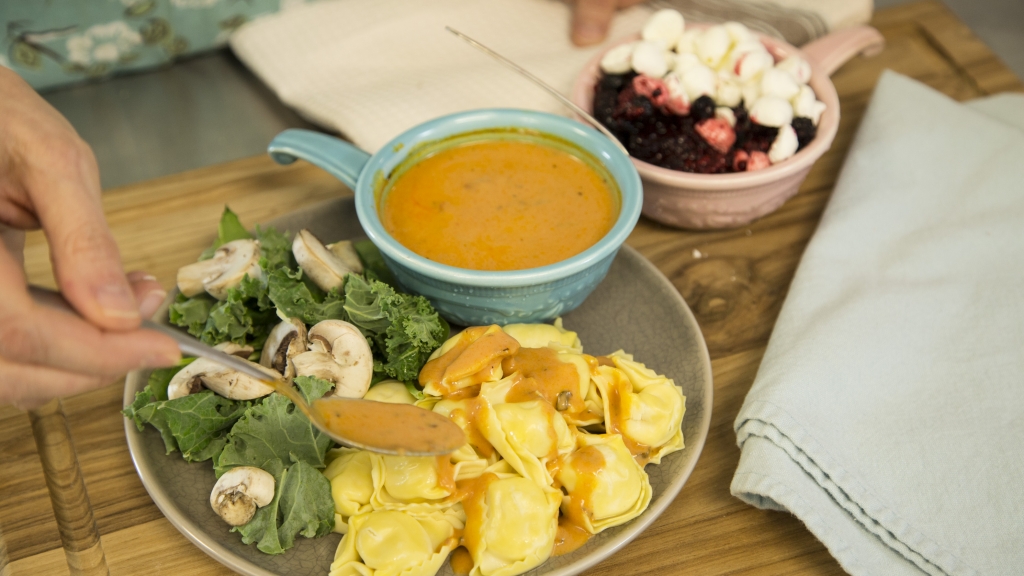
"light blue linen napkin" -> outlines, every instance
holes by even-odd
[[[742,455],[730,489],[734,495],[759,508],[787,510],[800,518],[849,573],[863,575],[945,574],[954,575],[1024,574],[1024,122],[1024,96],[1005,96],[963,105],[905,77],[887,71],[880,80],[824,216],[801,261],[756,378],[734,425]]]

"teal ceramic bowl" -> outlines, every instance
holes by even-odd
[[[548,321],[579,306],[605,276],[619,248],[636,225],[642,205],[642,190],[640,178],[630,159],[602,134],[571,119],[534,111],[507,109],[483,109],[444,116],[419,125],[399,135],[372,155],[336,138],[306,130],[287,130],[275,137],[267,149],[276,162],[287,164],[301,158],[326,170],[354,190],[357,215],[367,235],[380,250],[386,262],[403,289],[427,297],[446,319],[460,325],[482,325]],[[529,131],[563,140],[590,154],[616,182],[621,195],[619,216],[610,231],[594,245],[573,257],[547,266],[513,271],[478,271],[445,265],[420,256],[399,243],[385,231],[378,214],[382,183],[411,156],[434,144],[462,134],[501,129]]]

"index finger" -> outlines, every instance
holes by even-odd
[[[46,136],[46,150],[26,150],[22,155],[22,179],[50,244],[55,276],[62,292],[83,317],[101,328],[112,330],[124,330],[137,327],[140,321],[137,306],[121,265],[119,251],[105,220],[100,199],[99,177],[95,159],[87,145],[72,133]],[[32,146],[42,146],[38,141]]]
[[[120,332],[105,331],[72,313],[38,304],[31,299],[27,291],[24,276],[6,251],[0,251],[0,293],[4,296],[0,301],[0,356],[20,363],[57,368],[82,374],[103,375],[117,375],[142,367],[166,366],[175,363],[180,357],[176,344],[168,337],[151,331],[139,330]]]

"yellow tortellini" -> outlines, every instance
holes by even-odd
[[[403,382],[395,380],[386,380],[373,385],[366,393],[363,397],[363,399],[389,403],[413,404],[417,401],[408,390]]]
[[[492,388],[485,387],[477,401],[481,403],[477,424],[482,434],[516,472],[542,486],[550,486],[553,481],[546,465],[575,448],[575,432],[549,403],[539,400],[520,402],[504,402],[503,385]]]
[[[328,458],[332,458],[323,473],[331,484],[332,495],[335,505],[335,531],[344,534],[348,528],[347,522],[349,517],[370,511],[371,507],[370,502],[375,490],[373,475],[373,467],[377,462],[374,455],[365,451],[347,448],[336,448],[329,453]]]
[[[665,455],[683,449],[681,424],[685,409],[685,399],[680,388],[671,379],[657,374],[643,365],[633,361],[631,356],[620,350],[608,356],[616,366],[600,366],[594,376],[594,382],[600,391],[604,402],[605,426],[607,431],[621,433],[626,439],[643,447],[647,461],[658,464]]]
[[[481,433],[475,422],[480,403],[475,399],[451,400],[442,399],[433,403],[432,410],[447,417],[460,426],[463,430],[467,437],[467,443],[450,455],[451,459],[456,465],[456,473],[455,477],[457,481],[477,477],[485,468],[498,460],[500,456],[491,444]]]
[[[552,553],[556,534],[561,493],[549,487],[544,487],[518,475],[505,478],[494,479],[465,502],[467,519],[463,541],[475,564],[469,576],[514,576],[542,564]]]
[[[456,546],[463,561],[473,560],[470,576],[514,576],[540,565],[553,553],[560,519],[581,533],[595,534],[638,517],[649,505],[653,492],[643,465],[660,462],[665,455],[683,448],[681,425],[685,404],[681,389],[620,350],[604,358],[585,355],[577,333],[564,329],[559,318],[553,325],[529,324],[472,327],[444,342],[418,374],[424,395],[417,400],[403,382],[385,381],[371,388],[365,398],[387,402],[411,403],[449,418],[464,430],[468,442],[452,454],[438,458],[388,456],[344,448],[332,450],[325,474],[331,480],[338,530],[345,535],[332,565],[331,576],[427,576],[435,573]]]
[[[632,456],[618,434],[599,435],[579,434],[579,449],[564,459],[557,475],[558,480],[567,492],[562,502],[561,508],[566,517],[592,534],[627,522],[642,513],[650,502],[652,491],[648,476]]]
[[[542,324],[510,324],[503,327],[505,332],[517,340],[522,347],[531,348],[538,348],[547,347],[553,344],[555,348],[563,349],[580,353],[584,350],[576,332],[568,331],[563,328],[561,318],[557,318],[554,325]]]
[[[453,516],[440,512],[424,515],[417,515],[402,511],[380,510],[357,515],[351,518],[349,531],[342,539],[331,567],[330,576],[431,576],[436,573],[446,560],[448,555],[458,544],[455,531],[465,526]]]
[[[425,512],[440,510],[448,506],[447,500],[453,495],[455,488],[451,464],[446,457],[414,457],[383,455],[372,455],[380,461],[380,466],[374,469],[374,482],[375,490],[371,498],[371,504],[375,510],[389,509]]]

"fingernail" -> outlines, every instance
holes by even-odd
[[[157,281],[156,277],[147,273],[143,271],[132,271],[127,274],[127,277],[131,283],[135,283],[143,281]]]
[[[139,307],[139,314],[144,318],[151,318],[156,312],[163,302],[167,295],[167,292],[161,289],[156,289],[149,292],[143,299]]]
[[[102,286],[96,289],[95,296],[105,316],[112,318],[127,319],[134,319],[139,317],[139,312],[137,308],[132,294],[127,285],[119,283]]]

